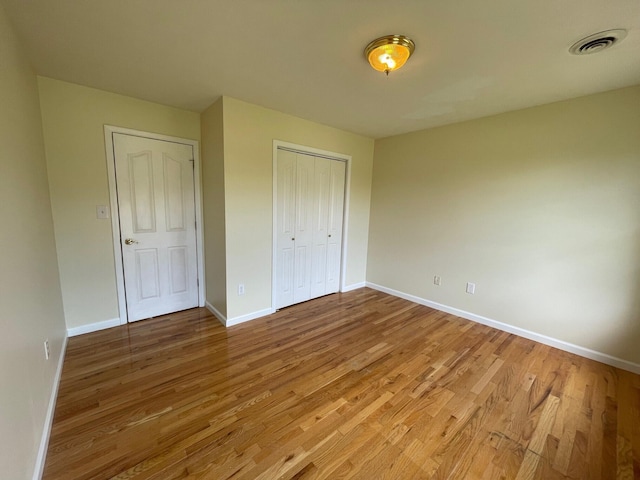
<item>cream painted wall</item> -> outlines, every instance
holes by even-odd
[[[375,150],[367,279],[371,282],[633,362],[640,364],[640,86],[637,86],[463,123],[377,140]],[[476,295],[465,294],[466,281],[476,283]],[[442,286],[433,286],[433,275],[442,276]]]
[[[203,207],[205,243],[205,258],[206,300],[220,313],[226,317],[227,313],[225,216],[224,161],[223,116],[223,100],[221,98],[201,114],[201,157],[202,161]]]
[[[106,124],[196,140],[200,139],[200,117],[198,113],[181,110],[44,77],[38,77],[47,163],[66,323],[68,328],[77,327],[118,318],[118,312],[111,221],[96,219],[96,205],[109,205],[109,198],[103,127]]]
[[[223,96],[224,134],[224,153],[227,272],[227,318],[233,318],[270,308],[272,300],[272,220],[273,140],[284,141],[352,156],[348,236],[348,258],[346,268],[346,285],[365,282],[373,150],[373,140],[367,138]],[[245,284],[245,295],[237,296],[238,283]]]
[[[55,247],[36,78],[6,17],[4,10],[0,5],[0,124],[0,221],[2,225],[0,241],[0,319],[2,330],[0,337],[0,474],[2,478],[17,480],[32,478],[58,364],[65,335],[65,328]],[[52,356],[45,361],[43,344],[49,338]]]

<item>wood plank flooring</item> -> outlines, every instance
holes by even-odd
[[[328,479],[640,479],[640,380],[639,376],[366,288],[333,295],[285,309],[271,316],[226,329],[206,309],[191,310],[69,339],[47,458],[44,479]]]

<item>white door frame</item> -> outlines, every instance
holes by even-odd
[[[198,289],[198,306],[203,307],[205,303],[204,296],[205,287],[204,281],[203,242],[203,230],[202,201],[199,148],[198,141],[114,126],[105,124],[104,128],[108,178],[112,228],[115,268],[117,294],[120,324],[124,326],[128,321],[125,290],[118,204],[117,197],[115,163],[113,139],[113,134],[117,133],[189,145],[193,148],[194,158],[194,181],[196,225],[196,242]]]
[[[276,288],[277,274],[276,270],[277,262],[277,199],[276,195],[277,191],[277,156],[279,147],[304,154],[323,157],[332,160],[342,161],[346,163],[345,186],[345,192],[343,205],[342,248],[339,283],[341,292],[345,291],[347,256],[347,248],[349,217],[350,193],[351,169],[352,156],[278,140],[273,140],[273,185],[272,204],[273,208],[272,219],[272,296],[271,311],[276,312]]]

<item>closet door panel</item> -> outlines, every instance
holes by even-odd
[[[313,244],[311,274],[311,297],[315,298],[326,294],[327,262],[328,231],[329,213],[330,178],[331,174],[331,161],[323,158],[315,158],[315,174],[314,178],[315,190],[313,212]]]
[[[344,199],[346,168],[345,162],[331,161],[330,174],[328,218],[327,235],[327,254],[326,293],[334,293],[339,291],[342,244],[344,203]]]
[[[294,271],[296,211],[296,154],[288,151],[278,151],[277,164],[277,180],[276,227],[277,231],[276,236],[276,303],[275,308],[281,308],[294,303]]]
[[[313,242],[313,220],[314,178],[315,158],[308,155],[296,154],[296,163],[295,234],[294,279],[294,289],[293,296],[294,304],[311,299],[311,273]]]

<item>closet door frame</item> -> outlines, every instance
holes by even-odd
[[[352,157],[348,155],[292,143],[278,140],[273,140],[273,178],[272,203],[273,207],[272,220],[272,311],[276,311],[277,260],[276,258],[277,252],[277,167],[278,149],[281,148],[303,154],[322,157],[336,161],[341,161],[345,163],[345,187],[343,207],[342,236],[342,242],[340,271],[339,292],[344,291],[346,278],[346,268],[348,256],[348,236],[350,193],[351,165]]]

